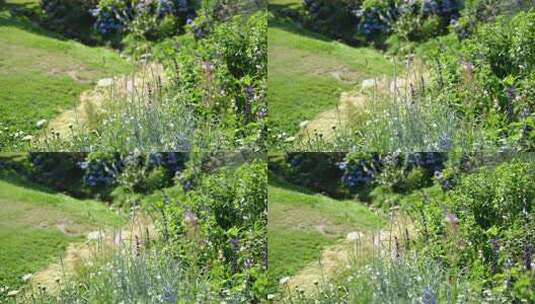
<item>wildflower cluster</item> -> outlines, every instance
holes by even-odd
[[[160,0],[156,1],[136,0],[103,0],[98,3],[96,8],[91,11],[96,20],[94,24],[94,29],[106,39],[113,39],[115,34],[121,36],[125,34],[132,33],[143,39],[160,39],[172,36],[174,34],[178,33],[181,27],[185,25],[187,20],[193,18],[195,5],[193,1],[183,0]],[[168,31],[171,24],[176,27],[175,31]]]
[[[532,245],[535,238],[533,205],[535,194],[532,189],[535,182],[533,163],[522,160],[515,160],[495,167],[481,167],[477,172],[460,177],[454,184],[450,184],[447,201],[426,200],[423,205],[425,223],[419,223],[424,226],[421,230],[427,232],[426,252],[453,267],[470,268],[475,281],[484,279],[493,282],[489,287],[488,296],[501,298],[508,302],[533,300],[533,293],[527,286],[534,284],[532,266]]]

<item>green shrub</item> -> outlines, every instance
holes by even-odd
[[[531,261],[535,239],[535,228],[533,220],[535,216],[535,167],[533,163],[519,160],[515,160],[495,167],[489,165],[459,179],[446,202],[424,201],[421,225],[422,236],[427,245],[428,252],[444,261],[455,271],[469,267],[473,282],[479,282],[480,288],[492,288],[511,302],[533,299],[533,293],[525,293],[522,286],[526,284],[525,280],[533,282]]]
[[[174,193],[173,198],[165,196],[164,200],[155,206],[161,214],[159,226],[167,245],[167,250],[184,262],[209,272],[212,286],[217,290],[229,289],[232,294],[238,294],[253,302],[265,297],[267,282],[265,271],[267,266],[266,230],[267,226],[267,183],[266,164],[260,160],[241,165],[238,169],[221,168],[211,172],[203,173],[199,172],[194,186],[186,191],[174,188],[180,193]],[[194,256],[190,255],[191,250],[197,251]]]
[[[66,154],[60,153],[30,153],[28,157],[32,166],[31,171],[30,178],[34,181],[57,190],[70,192],[75,195],[81,195],[85,192],[82,190],[83,186],[81,181],[84,173],[79,164],[80,162],[84,161],[86,154],[84,153],[70,153]]]
[[[338,167],[338,162],[344,161],[344,153],[332,153],[328,154],[322,153],[290,153],[286,155],[286,166],[277,172],[280,175],[287,181],[315,192],[324,193],[330,196],[340,198],[347,196],[347,193],[340,182],[344,171]],[[274,169],[273,165],[271,168]]]
[[[73,38],[80,38],[86,41],[90,41],[94,40],[90,36],[95,18],[91,15],[90,11],[94,9],[97,5],[97,0],[41,0],[40,5],[44,12],[44,25],[50,29],[59,32],[68,37]]]
[[[307,15],[308,19],[305,24],[316,30],[333,37],[337,38],[341,38],[345,40],[354,40],[356,26],[358,22],[358,17],[352,12],[361,6],[363,0],[308,0],[303,2],[308,14]]]
[[[519,13],[512,18],[508,16],[502,16],[495,21],[481,26],[470,38],[463,41],[460,54],[451,51],[442,52],[436,61],[434,76],[437,86],[434,90],[438,93],[436,98],[449,105],[464,122],[481,126],[485,132],[483,136],[488,143],[495,142],[496,145],[512,145],[526,149],[531,145],[530,138],[530,121],[529,117],[535,109],[531,87],[532,77],[535,66],[534,55],[535,47],[526,41],[533,39],[531,31],[535,22],[535,11]]]

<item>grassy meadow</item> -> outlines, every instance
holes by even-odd
[[[34,134],[38,131],[36,124],[41,119],[50,120],[62,112],[76,107],[80,100],[81,93],[92,88],[98,80],[120,74],[125,74],[131,71],[131,65],[119,56],[116,52],[104,47],[91,47],[72,40],[65,39],[61,35],[45,30],[38,26],[29,18],[12,12],[18,9],[33,11],[35,3],[28,1],[7,1],[6,7],[0,9],[0,69],[0,114],[3,118],[1,122],[2,132],[11,134],[19,132],[18,140],[22,140],[25,135]]]
[[[270,268],[269,266],[270,277],[275,280],[294,275],[308,264],[316,261],[320,258],[322,249],[336,244],[345,239],[348,233],[356,231],[372,231],[379,230],[385,223],[381,216],[376,215],[364,206],[349,200],[339,201],[320,194],[308,193],[304,189],[300,189],[284,183],[271,183],[268,189],[269,196],[268,239]]]
[[[21,277],[27,274],[33,274],[43,269],[51,263],[59,261],[69,244],[83,242],[89,232],[120,227],[124,221],[122,217],[113,212],[100,202],[89,200],[80,200],[33,183],[4,168],[0,168],[0,210],[0,265],[0,285],[8,286],[15,289],[25,284]],[[18,155],[5,156],[3,154],[0,158],[0,166],[15,162],[24,162],[24,156]]]
[[[394,64],[387,60],[381,52],[369,47],[353,47],[303,28],[290,19],[280,15],[281,7],[287,10],[300,6],[300,1],[269,1],[270,9],[268,39],[268,67],[269,71],[268,80],[268,93],[270,117],[276,130],[292,135],[299,131],[299,123],[312,119],[321,112],[335,108],[339,101],[342,92],[357,89],[363,80],[386,75],[392,75],[394,71]]]

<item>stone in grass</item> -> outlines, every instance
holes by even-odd
[[[29,273],[28,274],[24,274],[21,278],[23,282],[26,282],[30,280],[33,276],[33,274]]]
[[[19,291],[17,290],[11,290],[13,291],[9,291],[7,294],[8,297],[14,297],[18,295],[19,293]]]
[[[114,79],[112,78],[103,78],[105,79],[101,79],[97,82],[97,86],[100,87],[108,87],[113,85],[114,81]]]
[[[46,119],[42,119],[38,121],[37,120],[36,127],[39,129],[41,129],[46,126],[47,122],[47,120]]]
[[[309,121],[307,120],[303,121],[299,124],[300,129],[301,128],[302,129],[306,128],[309,123]]]
[[[349,241],[355,241],[360,240],[363,236],[364,235],[360,232],[356,231],[355,232],[351,232],[347,234],[346,239]]]
[[[103,239],[103,234],[99,231],[94,231],[89,233],[88,232],[87,239],[89,241],[98,241],[102,239]]]
[[[373,88],[376,84],[376,80],[374,79],[366,79],[364,80],[363,80],[361,85],[363,89],[369,88]]]

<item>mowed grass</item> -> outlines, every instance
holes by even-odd
[[[45,268],[50,263],[57,261],[63,254],[69,243],[84,240],[84,234],[91,231],[120,226],[123,222],[122,218],[108,209],[104,204],[90,200],[78,200],[62,194],[51,192],[17,178],[0,174],[0,285],[6,285],[12,288],[18,288],[24,284],[21,278],[24,274],[34,273]]]
[[[26,18],[14,16],[11,12],[0,8],[0,122],[1,128],[8,128],[7,132],[23,131],[30,134],[36,131],[36,122],[42,119],[51,119],[66,109],[73,108],[78,102],[80,93],[93,87],[98,79],[126,73],[130,70],[130,65],[115,52],[109,49],[100,47],[89,47],[74,41],[64,39],[59,35],[43,30]],[[9,7],[19,4],[23,7],[28,7],[33,1],[8,1]]]
[[[269,51],[268,97],[271,122],[282,131],[292,134],[297,132],[299,124],[303,121],[313,119],[317,114],[336,107],[341,92],[358,88],[362,80],[383,75],[392,75],[394,71],[394,65],[375,49],[363,47],[352,47],[301,28],[291,21],[273,16],[270,19],[268,35]],[[271,2],[271,9],[275,12],[273,4],[295,6],[294,1],[277,1]]]
[[[269,185],[268,226],[269,268],[270,275],[273,279],[277,279],[294,274],[311,262],[319,258],[324,247],[334,244],[339,240],[345,238],[348,233],[354,231],[369,231],[379,229],[384,225],[384,221],[378,216],[374,214],[365,206],[355,201],[338,201],[319,194],[308,194],[275,184]]]

